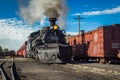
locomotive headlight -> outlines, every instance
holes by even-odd
[[[58,25],[54,25],[53,29],[56,30],[60,29],[59,28]]]

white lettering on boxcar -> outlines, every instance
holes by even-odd
[[[94,35],[94,41],[97,42],[98,40],[98,34],[96,32]]]

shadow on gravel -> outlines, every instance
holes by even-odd
[[[73,61],[69,63],[72,64],[88,64],[95,63],[99,63],[96,61],[90,61],[86,62],[80,61]]]
[[[69,63],[72,64],[91,64],[95,63],[96,64],[105,64],[109,65],[107,64],[112,65],[120,65],[120,62],[111,62],[110,64],[108,63],[100,63],[97,61],[89,61],[85,62],[81,61],[73,61]]]

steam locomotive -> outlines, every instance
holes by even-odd
[[[50,26],[42,28],[42,29],[32,33],[28,36],[28,40],[25,42],[24,46],[25,47],[19,50],[21,50],[20,52],[24,50],[25,50],[24,55],[24,56],[29,57],[33,57],[42,62],[49,63],[66,63],[71,61],[72,52],[72,48],[66,43],[66,38],[65,40],[66,34],[65,36],[65,31],[59,29],[59,26],[56,24],[55,23],[57,19],[55,18],[49,18]]]

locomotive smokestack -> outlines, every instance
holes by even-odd
[[[51,28],[52,27],[55,25],[55,24],[57,20],[56,18],[49,18]]]

